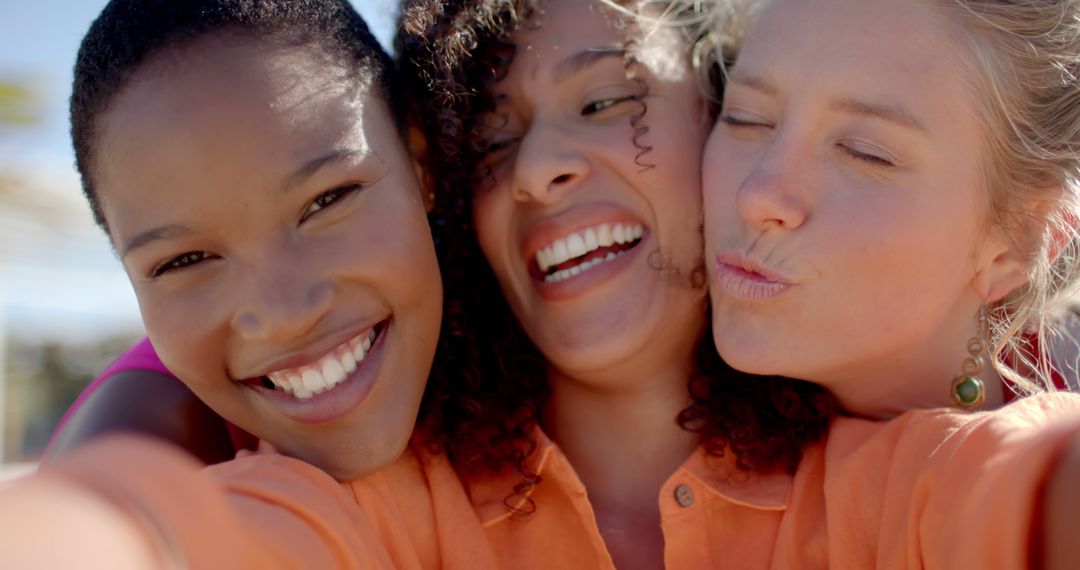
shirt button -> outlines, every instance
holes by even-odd
[[[690,487],[684,484],[680,484],[675,488],[674,495],[677,503],[681,506],[685,508],[692,506],[694,501],[693,491]]]

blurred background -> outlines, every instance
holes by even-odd
[[[67,131],[67,109],[73,65],[80,40],[106,0],[0,0],[0,473],[13,473],[29,467],[37,459],[57,422],[80,391],[107,364],[143,334],[137,305],[126,277],[103,232],[96,227],[82,196]],[[397,0],[352,0],[385,46],[392,36]]]

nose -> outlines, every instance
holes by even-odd
[[[515,171],[512,176],[512,189],[515,200],[522,202],[532,201],[549,204],[558,202],[575,186],[589,174],[590,163],[587,157],[573,145],[570,137],[565,136],[554,126],[534,123],[527,134],[521,140],[514,165]]]
[[[264,341],[287,341],[298,338],[309,332],[329,311],[333,304],[336,288],[330,279],[310,272],[300,264],[288,264],[282,263],[266,271],[252,272],[246,280],[248,285],[242,291],[238,291],[241,301],[233,315],[232,326],[243,339]]]
[[[774,147],[765,152],[756,166],[742,182],[736,196],[736,207],[740,215],[750,226],[762,231],[773,229],[793,230],[803,225],[807,218],[806,187],[811,183],[807,169],[800,167],[799,155],[791,150],[785,150],[776,145],[780,141],[774,141]]]

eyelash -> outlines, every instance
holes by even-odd
[[[767,128],[771,128],[771,125],[750,121],[743,120],[730,115],[722,115],[719,120],[731,127],[740,128],[738,127],[752,128],[756,127]]]
[[[636,95],[601,99],[589,102],[581,109],[581,116],[589,116],[630,101],[639,101],[640,97]]]
[[[487,145],[487,147],[484,152],[487,155],[496,154],[513,146],[520,139],[516,138],[510,138],[493,142]]]
[[[639,101],[640,97],[636,95],[602,99],[590,102],[583,107],[581,111],[581,116],[590,116],[612,108],[629,101]],[[489,157],[495,155],[512,147],[521,139],[515,137],[489,143],[484,150],[485,157]]]
[[[316,197],[305,210],[298,223],[303,223],[313,215],[331,206],[337,202],[342,198],[347,196],[362,189],[362,185],[354,183],[339,187],[323,193]]]
[[[856,160],[866,163],[871,166],[888,167],[893,167],[896,165],[893,162],[885,158],[872,154],[862,152],[843,144],[837,144],[843,151]]]
[[[153,268],[151,272],[151,278],[158,278],[170,272],[185,269],[198,264],[219,257],[208,252],[186,252],[170,259]],[[301,224],[315,214],[331,206],[347,195],[362,189],[362,184],[350,184],[323,193],[316,197],[308,206],[301,218]]]
[[[170,259],[152,269],[150,277],[157,278],[169,272],[186,268],[217,257],[207,252],[187,252]]]
[[[887,167],[895,167],[894,163],[887,159],[873,154],[862,152],[844,144],[838,142],[837,146],[844,152],[854,159],[868,164],[872,166]],[[747,121],[728,115],[723,115],[718,119],[722,122],[733,128],[771,128],[772,126],[766,123],[759,123],[751,121]]]

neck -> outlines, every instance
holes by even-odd
[[[551,395],[544,412],[543,424],[551,439],[558,443],[589,492],[591,501],[600,510],[655,509],[659,489],[670,475],[695,449],[699,437],[679,427],[675,417],[690,403],[687,385],[694,370],[690,349],[677,367],[669,365],[637,370],[634,374],[622,366],[624,376],[617,378],[578,378],[556,370],[549,371]]]
[[[958,407],[952,396],[952,380],[961,373],[962,361],[969,356],[966,347],[976,332],[975,315],[977,303],[970,307],[964,306],[952,314],[963,316],[950,319],[934,333],[902,347],[890,354],[847,365],[844,370],[828,374],[820,383],[828,387],[837,397],[844,409],[852,415],[874,419],[888,419],[915,409]],[[986,364],[979,375],[985,388],[986,400],[980,409],[993,409],[1003,404],[1003,382],[985,355]]]

